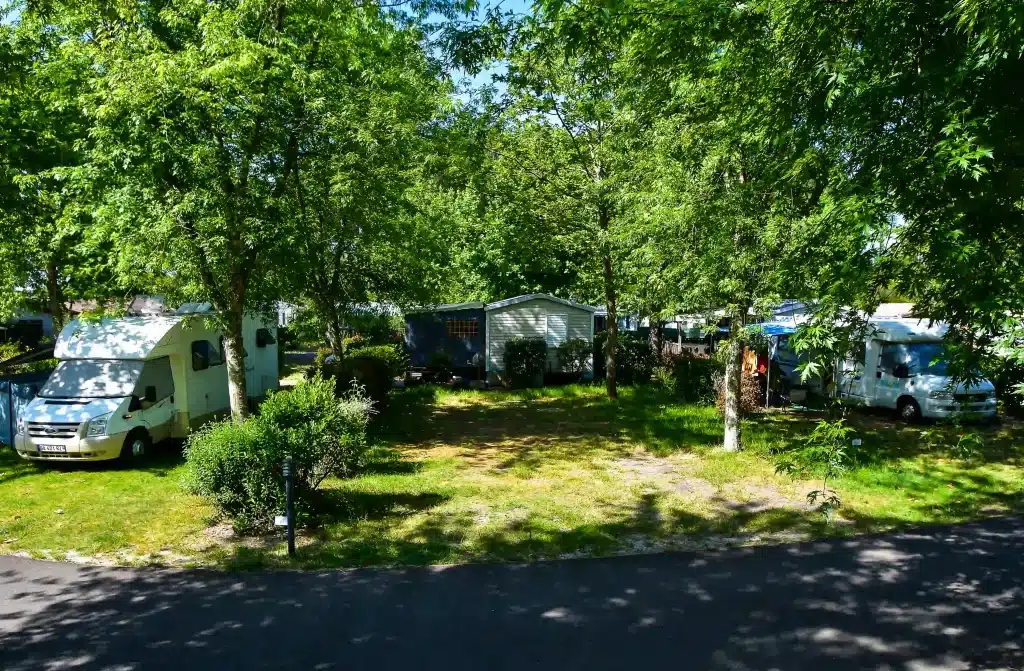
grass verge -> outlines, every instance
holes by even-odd
[[[982,437],[982,445],[966,458],[953,456],[962,428],[938,426],[903,427],[886,416],[854,415],[851,420],[864,444],[854,468],[835,484],[843,500],[839,523],[828,527],[804,499],[812,484],[776,474],[772,453],[792,447],[812,429],[814,416],[774,411],[744,422],[745,452],[720,454],[721,425],[714,408],[679,404],[652,387],[623,389],[618,403],[608,401],[599,387],[579,385],[512,392],[447,391],[423,386],[395,394],[391,408],[380,419],[366,472],[351,481],[327,481],[320,527],[302,531],[296,560],[287,560],[278,534],[256,539],[235,539],[223,524],[213,524],[211,508],[179,490],[181,460],[170,453],[142,469],[120,470],[103,467],[44,469],[18,461],[10,451],[0,451],[0,552],[113,561],[117,563],[187,563],[239,568],[296,565],[308,568],[551,558],[698,548],[710,545],[758,543],[890,529],[915,524],[959,521],[1024,511],[1024,432],[1016,425],[966,428]]]

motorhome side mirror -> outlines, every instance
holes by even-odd
[[[910,378],[910,372],[909,367],[905,364],[898,364],[893,368],[893,373],[894,377],[901,379]]]
[[[155,403],[157,400],[157,392],[156,387],[151,385],[145,387],[144,396],[143,400],[149,403]]]
[[[129,404],[128,411],[133,412],[138,411],[142,409],[141,402],[138,396],[133,395],[130,399]]]

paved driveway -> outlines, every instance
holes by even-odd
[[[144,669],[475,669],[855,669],[1024,668],[1024,520],[997,520],[984,523],[841,541],[699,555],[681,554],[547,563],[305,573],[230,574],[204,571],[120,570],[0,558],[0,668],[9,671],[63,668]]]

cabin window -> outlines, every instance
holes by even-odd
[[[475,319],[463,320],[453,319],[445,322],[446,326],[446,335],[453,338],[470,339],[477,337],[479,333],[479,322]]]
[[[194,371],[202,371],[214,366],[222,365],[224,363],[222,355],[216,346],[212,343],[206,340],[192,341],[191,349],[192,357],[192,367]]]
[[[259,328],[256,333],[256,344],[258,348],[263,348],[269,345],[276,344],[276,340],[268,328]]]

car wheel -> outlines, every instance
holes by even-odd
[[[921,417],[921,412],[920,407],[916,401],[912,399],[904,399],[900,404],[898,410],[900,417],[904,422],[913,423],[920,421]]]
[[[142,459],[151,451],[152,443],[149,434],[144,431],[134,431],[127,436],[123,445],[120,455],[120,461],[123,463],[133,463]]]

